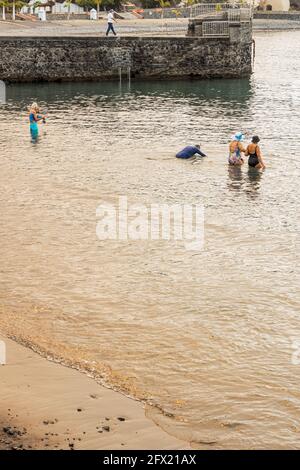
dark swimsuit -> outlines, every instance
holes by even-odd
[[[255,167],[259,164],[259,160],[257,155],[256,152],[256,148],[255,146],[255,151],[254,153],[250,153],[249,155],[248,164],[250,167]]]

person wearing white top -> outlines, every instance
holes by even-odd
[[[107,17],[108,25],[106,33],[106,36],[108,36],[109,32],[112,31],[112,32],[116,37],[116,33],[114,29],[113,22],[116,21],[114,17],[114,10],[110,10],[110,12],[108,14],[108,19]]]

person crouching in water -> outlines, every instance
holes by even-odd
[[[245,153],[246,149],[243,147],[242,142],[244,140],[244,136],[241,132],[237,132],[232,138],[232,140],[229,145],[229,153],[228,164],[236,166],[241,165],[244,163],[244,159],[242,157],[242,153]]]
[[[188,159],[194,156],[200,155],[199,156],[203,157],[207,156],[200,150],[200,145],[198,144],[196,145],[192,146],[187,146],[179,152],[176,155],[177,158]]]
[[[38,122],[41,121],[45,122],[45,116],[39,114],[40,110],[38,105],[35,101],[29,109],[29,113],[30,131],[32,140],[35,141],[38,139],[39,131],[38,126]]]
[[[266,167],[261,154],[260,148],[258,144],[260,140],[258,136],[254,136],[252,139],[252,142],[248,145],[246,150],[245,155],[249,157],[248,159],[248,163],[249,167],[255,168],[258,169],[265,169]]]

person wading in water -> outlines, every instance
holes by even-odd
[[[255,168],[258,169],[265,169],[266,167],[261,154],[260,148],[258,144],[260,140],[258,136],[254,136],[252,139],[252,142],[248,145],[246,150],[245,155],[249,157],[248,159],[248,163],[249,167]]]
[[[242,143],[243,139],[244,141],[244,136],[241,132],[237,132],[232,138],[232,140],[229,145],[229,153],[228,164],[236,166],[241,165],[244,163],[244,159],[242,158],[242,154],[246,151],[243,146]]]
[[[38,122],[41,121],[46,122],[46,116],[44,115],[40,115],[40,110],[38,105],[35,101],[29,109],[29,113],[30,131],[32,141],[36,141],[37,140],[39,135]]]

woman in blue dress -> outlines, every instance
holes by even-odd
[[[39,131],[38,126],[38,122],[41,121],[45,122],[45,116],[39,114],[40,110],[38,105],[35,101],[31,106],[29,111],[30,131],[32,140],[35,141],[38,139]]]

